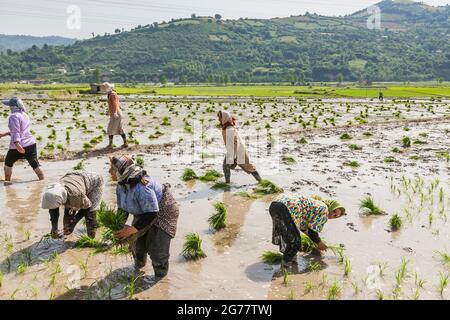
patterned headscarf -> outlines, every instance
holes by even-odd
[[[233,117],[231,115],[228,111],[223,110],[218,112],[218,117],[224,131],[227,127],[232,126],[236,126],[236,119]]]
[[[111,163],[112,167],[116,170],[118,182],[120,184],[126,184],[132,181],[138,181],[147,173],[142,168],[136,165],[134,161],[129,155],[123,155],[119,157],[111,157]]]
[[[58,208],[67,202],[67,192],[64,186],[60,183],[53,183],[48,186],[42,197],[42,202],[41,207],[44,209],[54,209]]]
[[[25,106],[23,102],[20,98],[16,97],[14,97],[8,100],[4,100],[3,103],[4,105],[9,106],[12,113],[17,112],[26,112],[26,110]]]

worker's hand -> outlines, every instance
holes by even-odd
[[[138,231],[135,227],[131,226],[125,225],[122,229],[114,233],[114,236],[119,240],[123,240],[137,233]]]
[[[16,148],[19,153],[23,154],[25,153],[25,149],[20,145],[21,144],[17,142],[16,144]]]
[[[328,248],[328,246],[324,243],[322,241],[318,243],[317,244],[317,248],[321,251],[326,251]]]

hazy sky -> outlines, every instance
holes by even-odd
[[[47,35],[59,35],[68,37],[83,38],[90,37],[92,32],[99,35],[108,32],[113,33],[116,28],[123,28],[127,30],[140,24],[144,25],[156,22],[167,21],[173,18],[189,17],[193,13],[200,15],[213,15],[220,12],[224,19],[249,18],[260,18],[283,17],[293,15],[303,14],[307,11],[324,15],[346,15],[380,2],[380,0],[146,0],[24,0],[0,0],[0,34],[21,34],[42,36]],[[450,0],[425,0],[424,2],[431,5],[443,5],[450,4]],[[69,19],[76,16],[76,11],[67,12],[68,8],[73,10],[72,4],[80,10],[79,28],[75,19]]]

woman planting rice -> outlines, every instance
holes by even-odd
[[[86,220],[87,233],[89,237],[95,238],[96,220],[96,214],[102,198],[103,190],[103,178],[99,174],[88,172],[77,171],[70,172],[63,176],[58,183],[50,184],[47,188],[42,197],[42,208],[49,210],[52,227],[50,235],[54,238],[62,237],[58,231],[59,211],[59,206],[65,206],[63,223],[64,225],[64,235],[70,235],[79,221],[84,217]]]
[[[250,161],[248,153],[244,144],[236,128],[236,119],[232,117],[230,113],[226,111],[218,111],[218,117],[222,130],[222,134],[227,151],[223,164],[223,169],[226,183],[230,183],[231,169],[235,169],[237,165],[242,168],[247,174],[252,174],[257,181],[261,181],[262,180],[254,165]]]
[[[156,278],[160,279],[167,275],[169,267],[169,254],[171,239],[175,237],[179,211],[177,204],[170,189],[170,184],[161,184],[148,175],[145,170],[135,164],[131,157],[125,155],[118,157],[114,157],[110,159],[111,164],[110,171],[113,180],[118,181],[116,192],[118,209],[133,215],[132,226],[125,225],[123,229],[115,233],[117,240],[126,240],[130,242],[135,263],[135,268],[138,270],[145,267],[148,253],[151,259]]]
[[[284,194],[277,197],[271,204],[269,210],[273,222],[272,241],[273,245],[279,245],[280,250],[283,254],[283,264],[287,266],[295,264],[294,258],[301,247],[301,241],[300,232],[304,233],[310,237],[320,251],[324,251],[329,248],[320,239],[319,234],[328,220],[339,218],[346,214],[344,208],[335,200],[320,200],[299,195],[292,195]]]
[[[40,181],[44,179],[44,175],[39,163],[37,153],[36,141],[30,131],[30,120],[26,112],[25,107],[21,99],[14,97],[9,100],[2,101],[4,104],[10,107],[11,113],[8,124],[10,131],[2,134],[0,134],[0,138],[9,135],[11,138],[10,146],[5,159],[4,169],[5,175],[5,184],[11,183],[12,169],[15,162],[20,159],[26,159],[35,172]]]
[[[113,144],[113,139],[115,135],[121,135],[123,142],[123,148],[128,146],[127,142],[126,135],[123,129],[122,118],[123,118],[119,99],[117,93],[113,89],[113,85],[106,82],[101,85],[101,89],[105,92],[107,92],[108,98],[108,111],[110,119],[107,129],[107,133],[109,137],[109,141],[108,148],[112,148]]]

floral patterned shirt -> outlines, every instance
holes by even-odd
[[[328,208],[326,204],[319,200],[294,194],[282,194],[275,201],[283,203],[288,209],[299,231],[306,232],[310,229],[318,233],[321,232],[325,224],[328,220]]]

